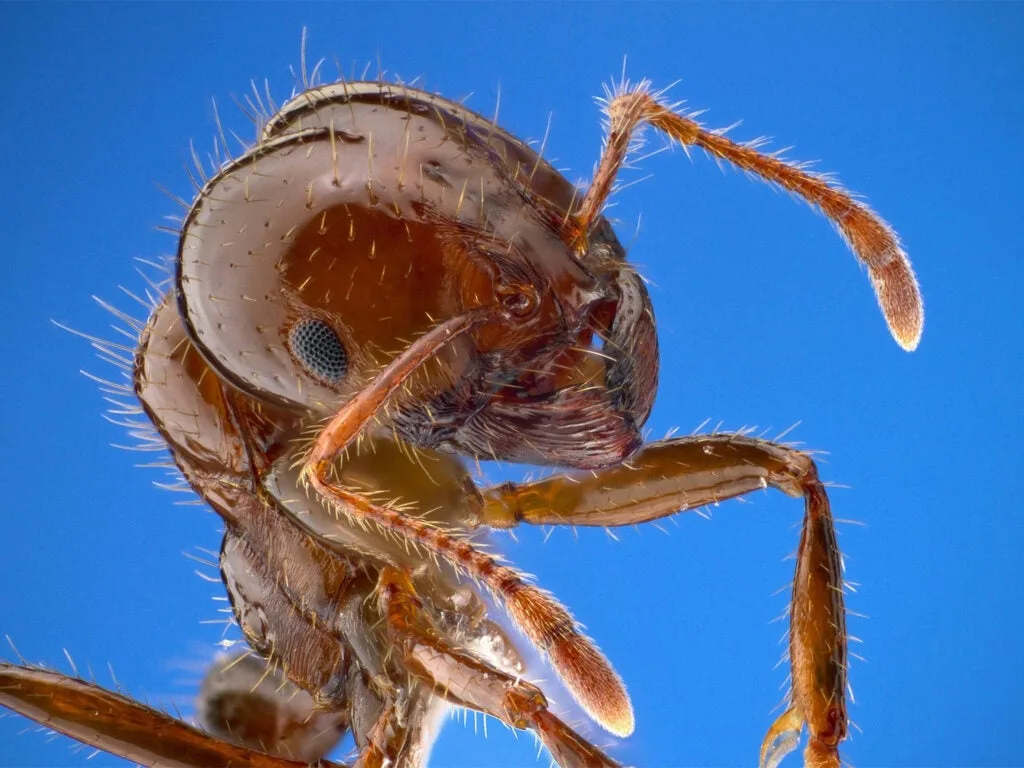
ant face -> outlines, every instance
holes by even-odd
[[[319,89],[292,102],[264,128],[262,143],[208,180],[187,220],[179,249],[178,284],[182,316],[203,355],[221,376],[255,399],[292,411],[328,416],[365,385],[409,342],[443,320],[476,310],[492,314],[469,334],[437,351],[434,362],[415,375],[394,420],[398,435],[417,444],[490,458],[596,468],[619,461],[640,446],[639,428],[651,408],[657,377],[656,340],[649,299],[610,227],[602,218],[579,253],[568,235],[575,189],[525,144],[450,102],[397,88],[348,86]]]

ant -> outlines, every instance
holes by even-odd
[[[847,642],[841,560],[828,498],[811,456],[785,445],[744,435],[698,435],[646,443],[640,437],[658,386],[658,338],[648,292],[602,212],[639,127],[646,125],[792,193],[827,215],[866,269],[891,332],[903,349],[914,350],[922,333],[923,311],[915,276],[895,234],[880,218],[829,179],[705,128],[643,82],[615,87],[602,98],[607,139],[589,187],[580,191],[524,142],[459,103],[401,84],[345,81],[306,88],[279,108],[258,101],[259,138],[249,149],[200,180],[181,229],[172,277],[145,322],[133,323],[139,337],[127,387],[189,485],[225,522],[219,569],[248,651],[217,663],[204,684],[198,709],[204,731],[84,680],[28,665],[0,664],[0,704],[83,742],[144,765],[329,765],[325,757],[348,731],[355,739],[358,766],[425,765],[444,707],[454,703],[535,733],[560,767],[617,764],[552,711],[542,690],[523,679],[525,667],[514,641],[489,612],[500,606],[594,721],[619,738],[634,731],[634,714],[623,681],[564,605],[484,546],[483,533],[522,525],[626,527],[772,487],[805,502],[790,612],[792,693],[761,746],[761,766],[777,766],[807,727],[806,765],[838,767],[846,727]],[[461,457],[553,466],[565,472],[537,481],[477,488]]]

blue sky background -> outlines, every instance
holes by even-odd
[[[218,586],[198,579],[181,552],[218,547],[218,519],[151,487],[160,475],[132,467],[141,457],[109,447],[127,438],[101,418],[101,397],[78,369],[109,375],[83,341],[52,326],[51,319],[103,336],[111,319],[88,298],[94,293],[128,306],[116,287],[141,288],[132,259],[170,253],[174,239],[153,229],[177,209],[156,185],[188,198],[188,142],[212,147],[212,96],[228,123],[252,136],[229,98],[265,76],[281,98],[290,92],[302,25],[310,27],[310,57],[425,79],[427,86],[490,114],[500,85],[502,124],[519,135],[539,138],[552,115],[548,154],[575,179],[587,178],[602,140],[593,98],[628,58],[628,74],[668,85],[716,127],[743,120],[733,137],[769,136],[861,193],[898,229],[918,270],[927,306],[920,351],[907,356],[888,337],[866,280],[827,222],[783,194],[675,150],[642,163],[653,177],[615,198],[619,232],[653,286],[662,347],[662,386],[649,426],[655,436],[710,420],[730,429],[755,424],[775,432],[801,421],[790,437],[829,454],[822,474],[840,485],[832,494],[835,516],[860,522],[840,529],[850,579],[861,586],[848,602],[862,660],[852,664],[854,732],[843,753],[856,766],[1024,765],[1021,553],[1022,323],[1024,4],[975,4],[565,5],[1,5],[0,22],[3,269],[0,296],[3,419],[0,463],[7,490],[0,558],[0,627],[28,658],[67,668],[62,648],[109,684],[108,661],[127,690],[165,704],[187,703],[220,630],[199,622],[216,617]],[[642,766],[752,765],[784,683],[778,617],[785,605],[802,504],[766,493],[659,530],[555,532],[520,531],[505,551],[574,609],[626,679],[636,707],[638,731],[612,753]],[[439,766],[541,765],[532,742],[491,722],[487,741],[471,723],[448,725],[433,755]],[[0,720],[0,766],[81,764],[86,756],[10,717]]]

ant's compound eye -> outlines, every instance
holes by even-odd
[[[338,385],[346,374],[348,366],[348,358],[342,341],[332,327],[320,319],[303,319],[293,325],[288,335],[288,343],[292,353],[311,375],[328,385]]]

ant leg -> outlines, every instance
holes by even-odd
[[[155,768],[201,768],[212,765],[246,765],[255,768],[299,768],[309,764],[269,755],[224,741],[157,710],[83,680],[37,667],[18,666],[0,662],[0,704],[48,728],[66,735],[76,740],[138,764]],[[320,760],[316,765],[326,767],[339,764]]]
[[[436,737],[436,726],[444,705],[427,687],[411,679],[405,688],[396,688],[382,699],[377,692],[371,689],[371,684],[363,670],[354,667],[350,673],[348,690],[351,700],[352,723],[358,757],[353,768],[383,768],[387,766],[402,766],[407,768],[424,767]]]
[[[408,735],[408,728],[404,726],[396,702],[392,700],[385,704],[373,726],[367,734],[367,740],[353,768],[383,768],[390,765],[397,765],[399,756],[406,742]]]
[[[385,567],[379,581],[380,610],[386,618],[389,635],[407,670],[431,686],[435,693],[452,703],[489,714],[513,728],[533,730],[561,768],[612,768],[618,765],[595,746],[586,741],[550,711],[545,697],[537,687],[507,674],[469,653],[454,647],[439,633],[424,609],[407,575],[395,567]]]
[[[585,634],[570,613],[551,595],[528,581],[524,575],[491,554],[477,549],[468,540],[399,510],[378,505],[356,492],[331,483],[325,478],[318,478],[314,484],[320,494],[334,503],[337,515],[349,518],[355,526],[372,523],[429,553],[437,555],[489,589],[500,604],[504,605],[512,619],[540,651],[548,655],[556,672],[585,711],[610,732],[619,736],[628,736],[634,729],[633,707],[621,679],[601,652]]]
[[[475,310],[441,323],[409,346],[340,409],[319,434],[304,463],[300,477],[354,526],[373,524],[404,541],[442,559],[461,572],[487,587],[536,647],[549,656],[555,670],[588,714],[613,734],[627,737],[634,729],[634,716],[629,697],[618,674],[565,608],[554,597],[529,583],[521,573],[473,545],[466,539],[399,510],[374,503],[365,496],[332,482],[333,461],[359,434],[389,404],[410,377],[454,337],[496,317],[492,310]]]
[[[649,444],[623,465],[590,474],[560,475],[527,484],[508,483],[486,490],[482,524],[502,529],[521,523],[553,525],[619,526],[636,524],[735,497],[770,486],[792,496],[805,498],[805,516],[797,557],[791,608],[790,649],[793,687],[790,708],[772,726],[762,745],[761,766],[774,766],[796,745],[802,725],[807,724],[810,736],[804,757],[808,765],[839,766],[838,744],[846,737],[847,721],[845,698],[847,653],[841,560],[828,499],[814,463],[807,454],[764,440],[732,435],[709,435],[667,440]]]

